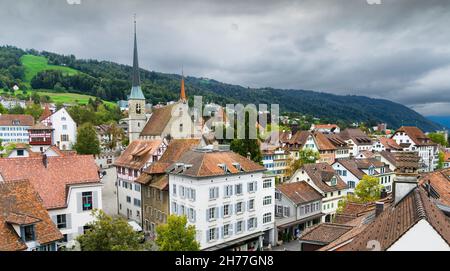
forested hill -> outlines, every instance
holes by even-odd
[[[386,121],[391,128],[396,128],[402,125],[415,125],[427,131],[433,131],[442,127],[405,106],[390,101],[359,96],[343,96],[304,90],[291,90],[267,88],[257,89],[222,83],[211,79],[187,77],[186,82],[187,93],[191,98],[195,95],[201,95],[205,101],[218,103],[223,105],[227,103],[280,104],[281,112],[296,112],[320,118],[330,122],[366,122],[373,124]],[[131,86],[131,66],[104,61],[76,59],[73,55],[65,56],[47,52],[38,52],[34,50],[25,51],[14,47],[5,46],[0,48],[0,88],[9,88],[17,82],[22,88],[48,89],[60,92],[72,92],[97,96],[105,100],[114,101],[125,99]],[[148,101],[154,104],[178,99],[180,84],[180,75],[160,73],[141,69],[142,88]],[[49,65],[77,70],[77,73],[69,73],[61,69],[46,70],[37,72],[31,79],[26,77],[26,67],[21,63],[24,55],[42,56],[47,58]]]

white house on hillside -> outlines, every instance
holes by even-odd
[[[62,150],[71,150],[76,142],[77,130],[77,126],[75,122],[66,109],[62,108],[51,115],[50,110],[46,107],[40,119],[41,123],[47,126],[51,126],[54,130],[52,136],[53,140],[52,144],[58,146]]]

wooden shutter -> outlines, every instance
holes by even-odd
[[[77,205],[77,212],[79,213],[83,212],[82,204],[83,206],[82,199],[82,193],[80,192],[76,194],[77,200],[76,199]]]
[[[93,209],[98,209],[99,206],[98,201],[98,191],[94,191],[93,193],[92,191],[93,201]]]
[[[72,223],[71,214],[66,214],[66,229],[71,229],[72,227]]]

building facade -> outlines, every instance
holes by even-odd
[[[0,139],[2,144],[17,143],[29,143],[29,138],[28,129],[34,125],[34,118],[29,115],[23,115],[5,114],[0,116]]]
[[[190,224],[195,225],[197,232],[196,238],[202,250],[238,250],[247,251],[262,250],[265,244],[272,244],[274,240],[274,202],[275,190],[274,178],[262,176],[265,168],[235,153],[228,151],[202,150],[191,150],[184,154],[169,172],[170,214],[186,215]]]

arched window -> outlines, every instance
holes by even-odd
[[[142,110],[141,106],[138,102],[138,104],[136,104],[136,112],[137,114],[141,114],[141,110]]]

